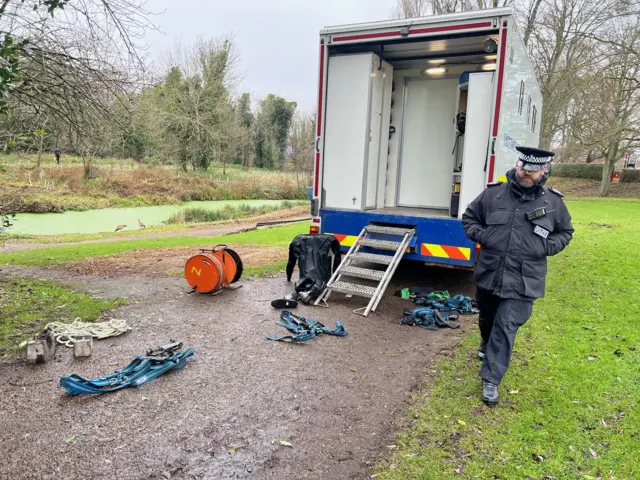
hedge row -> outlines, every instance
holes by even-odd
[[[578,178],[596,180],[601,180],[602,177],[603,165],[599,164],[573,164],[562,163],[558,164],[553,164],[552,171],[552,175],[556,177]],[[640,183],[640,170],[623,169],[621,175],[621,182],[626,183]]]
[[[625,169],[622,171],[621,178],[621,182],[626,183],[640,183],[640,169]]]
[[[593,164],[574,164],[561,163],[552,165],[552,175],[558,177],[581,178],[585,179],[600,180],[602,177],[603,165]]]

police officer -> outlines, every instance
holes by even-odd
[[[484,361],[480,374],[482,380],[482,400],[493,405],[499,398],[498,387],[508,368],[517,331],[530,317],[534,300],[544,295],[547,266],[547,256],[556,255],[566,247],[572,238],[573,230],[570,215],[562,199],[562,193],[544,185],[547,179],[553,152],[529,147],[516,147],[518,158],[515,168],[507,172],[507,183],[499,182],[491,184],[469,205],[462,218],[463,226],[467,237],[481,245],[480,253],[475,266],[476,298],[480,312],[479,323],[482,340],[477,355]]]

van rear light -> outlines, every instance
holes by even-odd
[[[315,225],[311,225],[310,228],[309,232],[311,235],[315,235],[320,233],[320,229],[319,226]]]

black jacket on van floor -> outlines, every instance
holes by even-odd
[[[544,296],[547,267],[547,256],[557,255],[569,244],[574,230],[571,223],[571,218],[559,191],[544,186],[544,182],[525,190],[517,182],[514,168],[507,173],[508,183],[490,184],[468,207],[462,217],[463,227],[468,238],[480,244],[481,248],[475,267],[475,278],[477,286],[502,298],[532,300]],[[544,207],[546,214],[530,221],[525,214]]]

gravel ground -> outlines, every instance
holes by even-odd
[[[66,272],[2,266],[1,275],[56,279],[100,297],[128,297],[131,302],[108,315],[128,320],[134,331],[123,336],[94,343],[93,355],[84,361],[74,360],[69,350],[58,349],[56,360],[40,367],[17,362],[0,365],[0,479],[40,478],[47,479],[113,478],[124,479],[210,479],[233,478],[278,479],[356,479],[369,477],[369,466],[388,451],[416,388],[423,387],[428,376],[437,374],[431,365],[454,348],[465,329],[473,328],[474,318],[463,318],[463,329],[434,332],[399,325],[401,311],[412,304],[391,295],[397,286],[428,285],[453,292],[471,294],[470,274],[409,264],[400,268],[377,312],[366,319],[351,312],[365,301],[336,295],[329,309],[300,306],[295,313],[316,319],[332,326],[340,319],[348,330],[348,337],[321,337],[307,344],[295,345],[266,341],[266,334],[284,334],[284,329],[275,325],[280,315],[270,307],[270,301],[288,292],[291,287],[282,277],[247,281],[242,288],[215,296],[187,295],[183,279],[128,276],[115,278],[71,275]],[[73,372],[92,378],[122,367],[150,347],[167,342],[171,338],[197,349],[197,357],[183,371],[170,373],[143,386],[100,396],[68,397],[56,382],[62,375]]]

